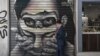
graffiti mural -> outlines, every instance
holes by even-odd
[[[73,47],[74,49],[74,39],[73,41],[75,34],[75,30],[73,17],[73,13],[70,5],[67,0],[16,0],[14,5],[14,9],[17,23],[16,21],[17,28],[16,26],[15,29],[16,27],[15,34],[15,39],[16,43],[14,47],[12,48],[11,53],[10,51],[11,56],[68,56],[67,51],[68,51],[67,46],[69,44],[71,44]],[[71,41],[67,40],[69,39],[73,39]],[[74,51],[72,51],[73,54],[72,55],[74,56]]]

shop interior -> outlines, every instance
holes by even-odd
[[[87,52],[96,52],[100,51],[100,2],[83,2],[82,5],[82,51]]]

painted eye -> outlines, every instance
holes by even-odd
[[[54,22],[51,20],[44,20],[44,24],[52,24]]]
[[[54,17],[49,17],[45,19],[44,19],[43,23],[45,27],[51,26],[52,25],[56,23],[56,21]]]
[[[35,21],[31,18],[23,18],[24,21],[26,25],[30,27],[34,27],[35,25]]]

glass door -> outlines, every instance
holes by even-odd
[[[83,2],[82,9],[82,43],[83,47],[82,45],[82,51],[87,52],[87,51],[91,52],[95,52],[93,51],[97,52],[100,51],[100,2]]]
[[[99,20],[100,16],[100,1],[98,0],[81,0],[76,2],[79,3],[75,5],[77,6],[76,13],[76,17],[77,15],[76,20],[76,47],[77,49],[76,50],[77,56],[100,56],[100,18]]]

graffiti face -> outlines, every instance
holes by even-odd
[[[26,39],[31,39],[33,44],[32,44],[31,48],[32,47],[31,51],[32,49],[34,52],[33,56],[34,55],[38,55],[36,56],[43,55],[48,55],[46,56],[51,55],[55,55],[57,46],[56,43],[56,37],[55,39],[57,30],[61,25],[62,24],[57,24],[58,17],[57,16],[57,12],[56,8],[57,9],[55,5],[54,6],[54,1],[52,0],[48,0],[49,2],[50,3],[46,3],[46,0],[43,0],[39,3],[35,3],[38,1],[36,0],[31,0],[25,9],[22,11],[21,16],[22,16],[19,20],[20,27]],[[23,47],[20,45],[19,45],[19,46]],[[32,4],[34,5],[29,5]],[[24,42],[19,42],[22,43]],[[53,5],[50,5],[51,4]]]
[[[44,32],[44,33],[48,32],[55,31],[56,27],[57,15],[56,16],[55,12],[51,12],[43,11],[45,12],[40,12],[36,14],[32,14],[26,13],[23,15],[22,19],[20,19],[20,24],[22,29],[32,32]]]

